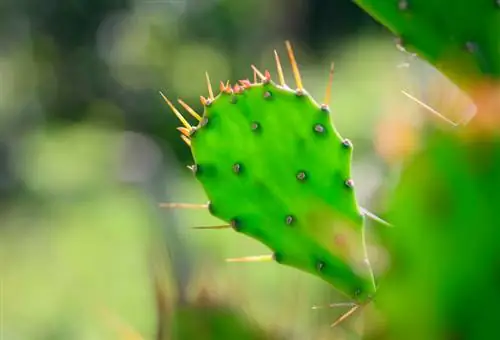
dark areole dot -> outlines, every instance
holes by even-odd
[[[282,263],[283,259],[283,256],[280,254],[276,252],[274,252],[272,256],[274,261],[276,261],[278,263]]]
[[[203,117],[200,123],[200,127],[204,127],[207,126],[209,121],[207,117]]]
[[[239,174],[241,171],[242,167],[240,163],[235,163],[232,167],[234,173]]]
[[[236,231],[240,231],[241,229],[241,223],[238,219],[234,218],[230,220],[230,224],[232,228]]]
[[[296,88],[295,93],[297,97],[301,97],[304,96],[304,91],[301,89],[297,89]]]
[[[471,41],[469,41],[465,43],[465,47],[468,52],[471,53],[475,53],[477,51],[478,47],[476,43]]]
[[[287,217],[286,215],[285,222],[288,225],[292,225],[295,221],[295,219],[292,215],[288,215]]]
[[[272,93],[270,91],[266,91],[265,93],[264,91],[263,97],[266,99],[270,99],[272,97]]]
[[[330,112],[330,110],[329,106],[325,104],[321,104],[320,109],[324,112]]]
[[[326,264],[322,261],[318,261],[316,265],[316,269],[320,272],[324,269],[325,265]]]
[[[260,123],[256,122],[252,122],[251,125],[251,129],[254,131],[260,130]]]
[[[401,0],[398,2],[398,6],[399,10],[404,11],[408,9],[409,5],[408,6],[408,1],[406,0]]]
[[[347,148],[352,148],[352,146],[353,146],[351,141],[349,139],[345,139],[342,141],[342,145]]]
[[[238,100],[237,96],[236,95],[232,95],[230,99],[230,103],[232,104],[236,104]]]
[[[191,137],[191,138],[195,136],[195,135],[198,130],[199,129],[195,126],[193,126],[189,131],[189,137]]]
[[[345,181],[345,185],[349,188],[353,188],[354,187],[354,183],[353,179],[349,179]]]
[[[296,176],[296,178],[300,181],[304,181],[307,177],[306,173],[303,171],[299,171]]]
[[[189,169],[195,174],[197,174],[199,171],[199,166],[196,164],[193,165],[188,167],[190,168]]]
[[[213,205],[211,201],[208,201],[207,205],[209,213],[210,212],[213,216],[214,212],[214,208]]]
[[[405,40],[401,37],[396,37],[394,41],[395,41],[396,47],[399,51],[403,52],[407,52],[405,48]]]
[[[313,126],[315,127],[313,128],[316,133],[320,133],[321,134],[325,132],[325,127],[321,124],[317,124]]]

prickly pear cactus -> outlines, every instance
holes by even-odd
[[[399,36],[402,46],[410,52],[414,52],[435,66],[460,86],[467,90],[473,89],[480,84],[500,77],[500,1],[494,0],[467,0],[445,1],[423,0],[354,0],[357,4],[394,33]]]
[[[497,339],[499,332],[500,315],[497,307],[500,302],[499,285],[500,233],[498,217],[498,203],[500,199],[500,138],[499,133],[474,136],[469,129],[456,132],[434,131],[428,135],[426,147],[406,165],[399,184],[392,196],[390,212],[391,220],[398,225],[383,237],[385,245],[392,256],[390,271],[384,274],[383,287],[377,294],[377,306],[387,322],[374,326],[372,335],[366,339]]]
[[[191,149],[195,164],[191,168],[204,189],[210,202],[207,206],[211,214],[226,222],[234,230],[260,241],[273,251],[273,255],[244,258],[239,261],[274,260],[278,263],[294,267],[322,278],[360,305],[370,300],[375,292],[373,275],[366,256],[364,241],[364,211],[358,205],[350,172],[353,147],[350,141],[341,137],[331,122],[328,105],[330,89],[328,85],[325,103],[320,106],[304,89],[291,47],[287,44],[289,55],[297,86],[294,90],[285,85],[279,57],[275,53],[280,84],[275,83],[267,71],[263,74],[254,67],[254,71],[260,80],[252,82],[245,80],[232,87],[221,82],[221,92],[215,97],[209,84],[209,99],[201,98],[205,109],[201,116],[180,100],[181,105],[198,120],[197,126],[191,126],[168,99],[164,98],[182,122],[181,136]]]

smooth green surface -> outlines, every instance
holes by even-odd
[[[493,0],[468,0],[446,1],[424,0],[353,0],[361,7],[402,39],[403,45],[406,49],[417,54],[438,68],[452,80],[465,89],[469,89],[479,82],[500,77],[500,6]]]
[[[357,205],[354,190],[344,183],[350,178],[350,168],[352,148],[342,144],[342,139],[331,124],[328,111],[322,111],[309,95],[298,96],[292,91],[278,87],[271,83],[266,85],[258,84],[237,95],[235,104],[232,95],[222,93],[205,111],[204,116],[209,122],[197,131],[192,140],[193,155],[198,168],[197,177],[201,182],[212,205],[212,214],[227,222],[236,219],[238,230],[262,242],[274,251],[278,262],[295,267],[319,276],[353,299],[364,300],[373,290],[368,269],[362,261],[364,257],[362,238],[363,219]],[[295,176],[303,170],[306,174],[305,180],[301,181]],[[319,123],[324,129],[323,133],[316,132],[314,128]],[[235,173],[233,167],[237,163],[241,165],[241,172]],[[285,223],[288,215],[293,216],[294,221],[290,224]],[[258,130],[251,129],[254,122],[259,124]],[[265,99],[266,91],[271,94]]]
[[[499,285],[500,233],[498,211],[500,199],[500,139],[498,135],[485,135],[480,138],[440,132],[429,134],[426,148],[405,166],[400,182],[392,198],[391,219],[398,227],[387,231],[385,239],[388,250],[392,256],[391,267],[383,281],[377,296],[377,305],[387,318],[387,335],[376,339],[497,339],[500,320],[498,306],[500,302]]]

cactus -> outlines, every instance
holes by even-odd
[[[391,198],[390,211],[391,221],[398,225],[383,237],[387,249],[392,256],[391,266],[381,282],[381,288],[377,293],[377,307],[384,315],[387,322],[377,327],[367,339],[492,339],[497,337],[500,318],[498,307],[500,302],[499,283],[500,233],[497,210],[500,199],[500,139],[498,133],[473,135],[469,128],[456,132],[435,131],[428,134],[426,147],[407,163],[403,171],[400,182]]]
[[[321,106],[305,91],[291,45],[287,41],[287,50],[297,87],[292,89],[286,85],[279,57],[275,50],[275,55],[279,84],[273,81],[268,71],[262,73],[254,65],[254,81],[244,80],[233,86],[221,82],[219,94],[215,97],[207,74],[209,98],[201,98],[204,109],[202,116],[180,99],[179,103],[199,122],[193,127],[164,95],[165,100],[183,124],[179,129],[182,139],[190,146],[195,164],[190,167],[210,200],[206,206],[212,215],[224,221],[227,225],[208,227],[214,229],[229,228],[258,240],[273,251],[272,255],[246,257],[230,261],[275,261],[281,264],[291,266],[319,277],[332,285],[355,303],[356,308],[370,302],[375,292],[375,284],[372,271],[366,254],[364,235],[364,222],[366,217],[377,218],[358,205],[350,173],[353,145],[349,140],[342,138],[331,121],[328,107],[333,70],[332,66],[324,102]],[[183,207],[178,204],[163,204],[164,207]]]
[[[419,0],[354,0],[358,5],[397,35],[402,46],[410,52],[414,52],[437,68],[458,85],[468,91],[475,91],[477,87],[491,81],[497,81],[500,76],[500,0],[459,0],[451,2],[445,1]]]

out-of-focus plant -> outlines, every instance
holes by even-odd
[[[450,79],[473,95],[479,86],[491,81],[497,81],[500,76],[500,5],[498,1],[490,0],[480,0],[476,1],[462,0],[456,1],[452,4],[442,1],[438,2],[427,0],[355,0],[356,3],[398,36],[400,46],[426,60],[447,75]]]
[[[421,0],[389,0],[385,1],[355,0],[359,5],[399,36],[400,45],[433,65],[468,93],[476,108],[475,116],[468,125],[458,120],[444,127],[428,126],[420,138],[422,145],[417,153],[406,159],[399,182],[390,198],[389,219],[398,227],[384,231],[383,241],[391,256],[389,269],[384,276],[377,299],[378,304],[386,323],[375,328],[368,338],[380,339],[491,339],[498,336],[497,326],[500,319],[496,306],[499,302],[498,273],[499,242],[496,212],[500,176],[499,137],[500,20],[499,1],[456,1],[452,3]],[[455,103],[450,102],[441,110],[455,117],[466,114]],[[429,91],[435,98],[440,92],[435,88]]]

